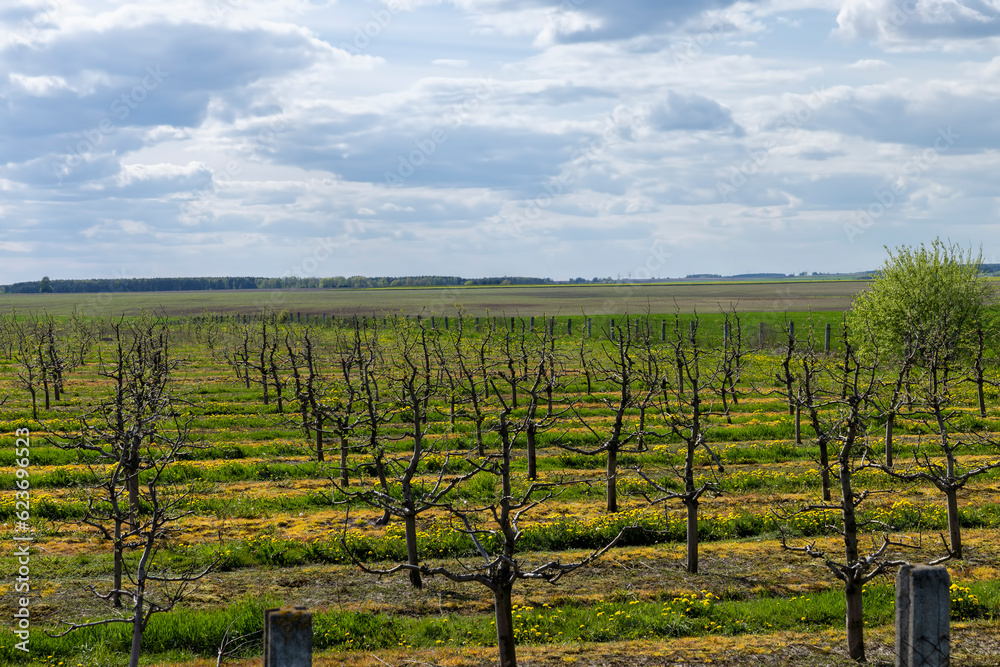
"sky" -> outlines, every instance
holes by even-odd
[[[396,0],[4,0],[0,11],[0,283],[39,279],[192,276],[391,276],[414,275],[663,278],[700,274],[849,272],[881,267],[888,248],[946,239],[1000,263],[1000,0]]]

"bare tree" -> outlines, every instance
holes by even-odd
[[[294,388],[294,397],[298,405],[300,424],[306,437],[314,437],[314,450],[318,461],[322,463],[325,459],[324,437],[326,434],[325,425],[332,408],[324,402],[329,389],[329,381],[321,372],[320,352],[314,330],[307,326],[300,329],[298,333],[286,332],[285,342]]]
[[[426,456],[435,450],[433,445],[424,438],[427,419],[427,397],[434,392],[428,371],[433,344],[427,339],[431,333],[420,323],[399,329],[399,345],[393,360],[396,373],[393,378],[393,385],[398,388],[397,402],[409,415],[408,439],[412,441],[412,449],[395,456],[381,455],[384,475],[391,476],[399,485],[399,492],[394,494],[388,486],[351,493],[341,486],[340,490],[346,497],[357,499],[403,520],[408,564],[412,566],[408,571],[411,584],[416,588],[421,588],[416,522],[419,515],[435,507],[462,481],[473,473],[445,482],[444,477],[447,468],[448,456],[435,482],[427,483],[418,477],[419,466]]]
[[[45,372],[43,349],[44,344],[37,320],[34,316],[29,316],[23,321],[18,320],[15,313],[11,321],[11,331],[13,340],[12,349],[12,354],[15,364],[15,371],[21,384],[29,393],[31,397],[33,419],[38,420],[38,394]]]
[[[463,476],[461,482],[477,474],[494,474],[500,482],[499,496],[482,506],[468,507],[457,503],[439,502],[438,506],[450,515],[454,527],[469,537],[479,564],[468,563],[461,559],[452,567],[409,562],[384,570],[369,568],[355,558],[355,562],[366,572],[382,575],[403,571],[416,572],[426,577],[441,576],[458,583],[478,583],[490,591],[493,598],[500,667],[517,667],[514,628],[512,592],[518,580],[534,580],[555,583],[565,575],[592,562],[603,554],[619,540],[626,528],[607,544],[580,561],[565,563],[553,560],[540,563],[529,563],[519,553],[518,544],[523,534],[520,527],[521,520],[529,512],[557,494],[562,483],[531,483],[523,494],[514,496],[511,469],[512,451],[517,437],[527,427],[523,420],[511,423],[512,405],[496,392],[501,406],[495,427],[499,440],[499,451],[491,455],[486,463],[475,465],[473,472]]]
[[[748,353],[743,341],[741,318],[734,308],[724,312],[722,360],[721,367],[722,377],[718,387],[718,393],[722,402],[722,407],[726,417],[727,423],[733,423],[728,403],[738,405],[740,392],[736,387],[741,379],[745,363],[745,358]]]
[[[887,531],[891,528],[872,520],[861,519],[858,507],[874,492],[854,489],[854,473],[869,467],[868,459],[867,428],[868,416],[865,411],[878,386],[877,363],[862,363],[854,351],[849,348],[844,364],[836,369],[839,376],[827,375],[828,384],[824,394],[835,394],[838,389],[846,396],[830,407],[826,417],[831,423],[822,430],[833,434],[833,441],[841,445],[835,462],[840,489],[840,502],[809,505],[793,513],[817,511],[837,511],[840,516],[839,525],[833,527],[844,539],[844,557],[840,560],[816,548],[815,542],[800,547],[789,545],[783,534],[781,543],[784,549],[805,554],[822,561],[832,574],[843,583],[846,602],[846,628],[848,651],[851,658],[860,662],[865,662],[865,653],[862,588],[865,583],[896,567],[907,564],[905,560],[892,560],[891,547],[901,548],[909,545],[891,540]],[[881,542],[875,542],[869,552],[862,553],[858,537],[865,531],[874,528],[884,531]]]
[[[572,407],[555,412],[553,395],[557,384],[555,342],[550,323],[541,334],[530,334],[523,339],[524,358],[528,359],[531,367],[527,377],[531,384],[527,386],[527,403],[525,417],[525,428],[527,471],[527,480],[537,480],[537,442],[538,436],[558,424],[560,420]],[[546,406],[545,414],[541,414],[539,409],[544,394]]]
[[[459,406],[459,412],[473,422],[476,447],[480,456],[485,456],[483,434],[489,399],[489,376],[492,362],[489,358],[493,337],[492,327],[486,327],[486,331],[478,336],[467,336],[461,326],[455,336],[450,339],[451,345],[450,356],[454,359],[455,369],[452,374],[456,380]],[[449,355],[442,349],[438,356],[443,359]]]
[[[706,396],[716,392],[726,377],[719,369],[724,362],[717,356],[713,367],[697,336],[698,320],[694,320],[687,336],[682,333],[679,316],[675,314],[674,335],[669,344],[675,363],[680,363],[683,375],[679,382],[672,386],[664,377],[662,401],[659,405],[661,419],[672,434],[681,440],[683,465],[673,471],[683,485],[683,491],[676,491],[654,480],[639,469],[639,473],[657,494],[656,498],[646,493],[647,500],[654,504],[676,499],[681,501],[686,510],[687,571],[694,574],[699,571],[698,546],[698,510],[701,498],[706,494],[721,495],[721,489],[717,481],[707,481],[699,484],[695,474],[696,454],[703,448],[721,473],[725,470],[718,455],[705,437],[709,418],[726,414],[713,411],[710,403],[706,405]],[[661,438],[667,433],[658,433]]]
[[[910,415],[921,419],[936,436],[936,446],[943,458],[943,462],[915,448],[912,464],[900,470],[893,469],[890,462],[883,463],[880,468],[897,479],[912,481],[923,481],[931,483],[945,495],[946,500],[949,538],[942,537],[949,558],[962,559],[963,553],[958,498],[958,493],[974,478],[1000,466],[1000,460],[969,467],[964,465],[959,457],[962,450],[970,444],[987,445],[996,450],[997,440],[987,437],[955,434],[952,424],[959,413],[954,409],[953,388],[967,379],[952,367],[953,358],[945,346],[936,341],[918,342],[912,348],[921,350],[920,377],[915,380],[918,404]],[[930,335],[938,335],[934,330]]]
[[[604,381],[615,387],[614,398],[604,398],[600,399],[612,413],[612,423],[608,431],[600,432],[585,418],[574,405],[572,409],[579,423],[591,433],[599,444],[591,448],[581,448],[560,442],[564,449],[589,456],[605,453],[607,457],[606,474],[606,510],[610,513],[618,512],[618,499],[617,488],[619,455],[626,453],[639,453],[638,443],[641,432],[631,421],[631,412],[636,406],[634,390],[636,372],[633,351],[636,333],[629,318],[625,316],[618,324],[612,325],[607,334],[609,340],[603,343],[595,354],[594,372]]]
[[[190,513],[188,492],[165,483],[163,474],[184,452],[198,446],[192,441],[189,422],[182,419],[170,383],[170,375],[182,362],[170,356],[169,335],[165,322],[144,316],[126,324],[123,319],[112,323],[113,349],[109,359],[99,358],[99,375],[111,381],[111,395],[83,417],[80,432],[53,441],[57,446],[93,453],[92,469],[100,480],[88,496],[88,509],[82,521],[114,545],[114,581],[111,589],[100,593],[94,585],[88,587],[95,595],[119,608],[123,596],[131,599],[131,614],[82,623],[66,622],[67,629],[59,637],[77,629],[124,622],[132,626],[131,667],[138,666],[142,635],[152,614],[168,611],[189,592],[189,586],[208,572],[188,572],[175,576],[168,572],[156,570],[152,564],[157,548],[167,537],[173,524]],[[134,569],[125,555],[132,552],[139,554]]]
[[[228,329],[223,354],[228,364],[233,370],[238,381],[243,381],[248,390],[251,385],[251,338],[252,334],[248,324],[244,324]]]

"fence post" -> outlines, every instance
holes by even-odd
[[[896,667],[947,667],[950,663],[950,578],[946,567],[918,566],[904,566],[899,570],[896,583]]]
[[[759,348],[763,349],[765,345],[765,327],[767,326],[762,321],[759,325],[759,342],[758,344]]]
[[[614,319],[610,319],[610,337],[612,342],[616,341],[615,334],[615,323]]]
[[[665,342],[667,329],[667,324],[666,320],[661,320],[660,337],[660,342]]]
[[[265,610],[264,626],[264,667],[312,667],[312,615],[303,606],[294,608],[270,609]]]
[[[824,352],[829,354],[831,347],[831,326],[828,322],[825,327]]]
[[[568,317],[567,322],[567,336],[572,336],[572,319]]]
[[[592,334],[592,322],[591,318],[587,318],[586,326],[586,330],[587,338],[590,338]]]

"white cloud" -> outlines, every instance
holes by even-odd
[[[886,61],[877,59],[860,59],[849,65],[849,68],[863,70],[872,70],[884,68],[891,66]]]
[[[336,254],[317,273],[398,273],[624,275],[641,265],[650,245],[665,238],[676,253],[662,275],[711,272],[850,270],[879,265],[882,244],[897,245],[956,223],[989,253],[1000,233],[981,222],[995,219],[1000,193],[992,175],[1000,168],[1000,124],[991,112],[1000,102],[1000,60],[990,50],[995,2],[920,0],[907,20],[895,26],[887,0],[788,0],[681,2],[642,0],[423,0],[363,3],[266,0],[219,5],[201,0],[150,0],[139,5],[110,0],[80,0],[44,14],[0,9],[0,22],[15,27],[24,16],[38,24],[24,42],[0,44],[0,139],[5,149],[0,171],[0,252],[14,253],[0,272],[0,283],[23,279],[35,266],[15,260],[25,252],[80,276],[107,275],[110,257],[133,275],[221,273],[281,275],[328,241]],[[876,225],[851,244],[843,224],[893,183],[906,188]],[[927,168],[907,175],[905,167],[949,127],[960,137]],[[887,51],[909,53],[875,58],[868,41]],[[153,81],[147,67],[166,74]]]

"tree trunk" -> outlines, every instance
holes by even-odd
[[[945,492],[947,500],[947,509],[949,533],[951,544],[950,548],[952,557],[956,559],[962,559],[961,529],[958,510],[957,493],[957,489],[950,489]]]
[[[887,418],[885,430],[885,444],[884,448],[885,456],[885,464],[888,468],[893,466],[893,458],[892,443],[894,428],[895,414],[894,412],[890,412]]]
[[[500,667],[516,667],[516,650],[513,622],[511,592],[512,588],[501,581],[494,590],[495,618],[496,622]]]
[[[864,634],[863,611],[862,586],[854,582],[850,582],[845,585],[846,603],[846,627],[849,656],[859,662],[865,662],[866,658],[865,653]]]
[[[850,457],[855,438],[855,428],[853,424],[849,427],[849,433],[838,458],[842,500],[843,532],[845,548],[845,561],[850,566],[857,564],[860,558],[859,553],[857,531],[857,522],[852,485],[852,473]],[[846,626],[849,656],[859,662],[865,662],[865,652],[863,632],[862,584],[855,579],[856,574],[850,571],[846,574],[845,585],[846,609]]]
[[[824,438],[820,438],[819,442],[821,474],[822,496],[824,501],[830,501],[832,497],[830,485],[829,462],[829,457],[828,444]]]
[[[348,442],[346,437],[342,434],[340,437],[340,476],[342,486],[346,487],[349,485],[348,460]]]
[[[417,542],[416,517],[408,513],[404,518],[405,534],[407,550],[408,565],[418,566],[418,562]],[[414,569],[409,569],[409,578],[413,588],[422,589],[422,582],[420,572]]]
[[[140,436],[136,435],[130,443],[130,450],[128,455],[126,480],[128,486],[129,508],[129,522],[131,531],[137,531],[139,527],[139,520],[138,515],[140,498],[139,497],[139,451],[141,444]]]
[[[135,607],[132,623],[133,624],[131,650],[129,663],[129,667],[138,667],[141,651],[141,643],[143,630],[144,610],[144,597],[140,586],[136,596]]]
[[[984,394],[984,379],[981,373],[977,377],[977,393],[980,416],[985,418],[987,415]]]
[[[609,447],[607,454],[607,468],[606,472],[607,476],[606,484],[607,508],[607,513],[614,513],[618,511],[617,492],[617,447]]]
[[[685,499],[684,503],[686,507],[687,529],[687,572],[694,574],[698,572],[698,507],[699,501],[696,499]]]
[[[794,410],[794,436],[796,445],[802,445],[801,434],[801,406],[797,401]]]
[[[536,435],[537,427],[533,420],[527,424],[526,433],[527,476],[528,480],[535,480],[537,476],[536,445]]]
[[[122,523],[119,519],[115,521],[114,567],[114,575],[113,573],[115,591],[112,595],[112,601],[115,608],[122,608],[120,591],[122,586]]]
[[[320,413],[317,417],[315,431],[315,445],[318,462],[324,462],[323,436],[323,417]]]

